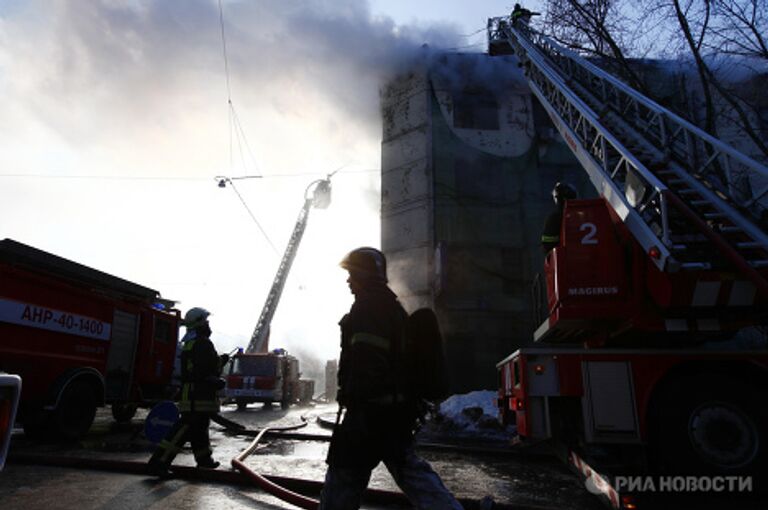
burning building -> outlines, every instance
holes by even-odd
[[[567,180],[586,193],[592,193],[582,171],[530,91],[513,57],[494,57],[478,54],[446,54],[426,58],[409,73],[392,81],[382,91],[383,140],[382,145],[382,248],[388,258],[391,283],[409,313],[423,305],[434,308],[442,326],[452,392],[496,387],[494,364],[519,346],[529,343],[536,325],[534,304],[535,281],[544,264],[539,242],[545,218],[555,208],[550,193],[556,181]]]

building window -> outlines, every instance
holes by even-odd
[[[455,128],[487,130],[499,130],[499,106],[493,94],[486,90],[476,89],[470,89],[453,98],[453,123]]]

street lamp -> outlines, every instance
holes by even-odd
[[[221,176],[216,176],[215,178],[218,182],[218,188],[225,188],[228,181],[231,185],[233,180],[237,180],[248,179],[261,178],[264,176],[258,175],[254,175],[250,176],[239,176],[235,177]]]

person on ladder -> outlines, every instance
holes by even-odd
[[[565,202],[571,199],[576,199],[578,195],[576,189],[570,184],[563,182],[557,182],[552,191],[552,196],[557,208],[547,217],[541,237],[541,245],[544,255],[548,254],[551,250],[559,245]]]
[[[162,477],[169,476],[169,468],[173,460],[187,441],[191,442],[193,452],[198,468],[215,469],[220,463],[212,459],[209,435],[210,418],[219,412],[217,391],[223,388],[226,383],[219,376],[223,359],[217,353],[210,339],[211,329],[208,320],[210,314],[206,309],[197,307],[188,310],[181,324],[188,330],[182,340],[181,365],[181,395],[179,406],[181,417],[160,443],[148,462],[150,473]]]
[[[510,16],[511,23],[514,27],[519,21],[528,26],[532,16],[536,15],[540,15],[540,13],[531,11],[529,9],[523,8],[520,4],[516,3]]]

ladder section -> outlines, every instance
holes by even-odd
[[[253,333],[246,352],[250,353],[267,351],[269,329],[283,291],[284,287],[307,225],[310,208],[326,209],[330,204],[331,198],[331,184],[330,179],[334,172],[323,179],[318,179],[307,186],[304,196],[305,200],[287,245],[261,313]]]
[[[532,89],[548,111],[558,129],[589,174],[594,185],[609,202],[659,267],[664,270],[722,268],[732,264],[767,290],[768,284],[755,270],[768,267],[768,235],[754,223],[768,200],[768,169],[660,106],[574,53],[561,47],[545,36],[519,23],[513,27],[498,18],[496,23],[489,24],[489,42],[507,41],[520,59]]]
[[[246,351],[249,353],[262,352],[266,350],[270,324],[276,310],[291,267],[296,255],[307,224],[308,216],[313,199],[307,198],[296,223],[279,266]]]

